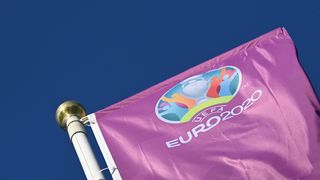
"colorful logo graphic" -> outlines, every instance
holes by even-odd
[[[239,69],[233,66],[224,66],[224,67],[206,72],[205,73],[193,76],[181,82],[174,87],[169,90],[161,97],[156,105],[155,110],[158,118],[163,121],[167,123],[175,124],[184,123],[189,121],[199,112],[211,106],[219,104],[223,104],[227,103],[232,100],[237,93],[240,87],[242,75]]]

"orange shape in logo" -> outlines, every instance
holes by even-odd
[[[172,95],[172,98],[163,97],[162,100],[168,102],[180,103],[185,105],[187,106],[189,110],[193,107],[195,106],[196,102],[195,100],[188,98],[180,94],[176,93]]]

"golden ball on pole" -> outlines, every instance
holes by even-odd
[[[66,128],[66,122],[68,118],[72,116],[76,116],[81,119],[81,118],[86,116],[85,109],[81,104],[75,101],[65,101],[57,108],[56,113],[56,120],[60,127],[62,128]]]

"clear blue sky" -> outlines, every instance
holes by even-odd
[[[143,1],[87,1],[1,0],[0,5],[0,49],[1,115],[2,125],[1,132],[0,159],[1,163],[0,180],[19,179],[77,180],[85,178],[79,162],[66,133],[57,126],[54,115],[58,105],[65,100],[74,99],[82,103],[89,114],[123,99],[161,81],[269,31],[277,27],[284,26],[290,33],[299,51],[300,61],[319,95],[320,93],[319,59],[320,47],[320,0],[302,1],[289,1],[285,2],[273,0],[267,1]],[[106,166],[90,132],[91,140],[102,167]]]

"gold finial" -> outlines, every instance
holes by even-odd
[[[68,118],[72,116],[76,116],[80,118],[86,116],[85,110],[83,106],[79,103],[75,101],[65,101],[57,108],[56,115],[56,120],[60,127],[62,128],[66,128],[66,122]]]

